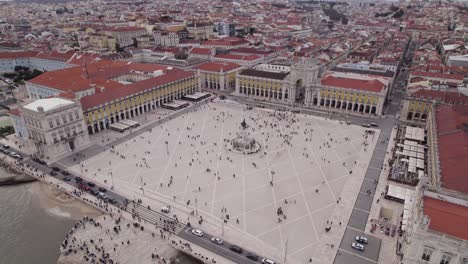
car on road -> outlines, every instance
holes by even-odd
[[[57,172],[53,170],[50,172],[50,175],[55,176],[57,175]]]
[[[104,187],[100,187],[97,189],[101,192],[107,192],[107,191]]]
[[[263,258],[262,261],[262,263],[267,264],[275,264],[275,262],[274,261],[267,258]]]
[[[46,162],[34,156],[33,155],[33,159],[32,157],[33,161],[34,161],[42,165],[46,165]]]
[[[83,183],[79,183],[81,184],[78,184],[78,187],[82,190],[86,191],[90,191],[91,189],[91,188]]]
[[[91,189],[90,193],[96,196],[99,194],[99,191],[92,189]]]
[[[52,170],[56,171],[60,171],[60,169],[58,167],[54,166],[50,167],[52,168]]]
[[[90,182],[86,183],[89,185],[87,186],[93,187],[97,186],[94,184],[96,183]]]
[[[370,124],[365,123],[361,125],[363,126],[361,127],[364,127],[369,128],[370,126]]]
[[[212,237],[211,240],[212,242],[218,244],[218,245],[222,245],[223,244],[223,240],[219,238],[215,237]]]
[[[199,237],[202,237],[204,233],[200,230],[198,229],[194,229],[190,232],[193,234]]]
[[[353,248],[357,250],[364,251],[364,247],[365,249],[364,245],[359,243],[353,242],[351,246]]]
[[[97,196],[99,198],[103,200],[107,200],[108,198],[108,197],[105,193],[99,192]]]
[[[368,242],[368,241],[367,237],[361,236],[356,236],[355,238],[356,242],[363,244],[367,244]]]
[[[64,169],[61,173],[66,176],[70,175],[70,174],[68,171],[64,171]]]
[[[75,177],[75,181],[77,182],[81,182],[84,180],[80,177]]]
[[[66,181],[71,181],[71,178],[69,177],[64,177],[63,180]]]
[[[161,212],[165,213],[169,213],[170,211],[170,207],[168,206],[165,206],[161,207]]]
[[[109,202],[112,204],[116,204],[117,202],[118,201],[114,198],[109,198],[108,201]]]
[[[12,152],[9,153],[10,156],[13,157],[18,153],[12,151]]]
[[[5,149],[9,149],[11,147],[8,145],[4,144],[2,147]]]
[[[257,255],[250,253],[249,252],[246,256],[247,258],[253,261],[258,261],[259,257]]]
[[[229,248],[230,250],[240,254],[243,252],[243,249],[238,246],[234,245],[231,245]]]
[[[13,158],[21,160],[22,159],[24,158],[19,154],[15,154],[10,156],[14,157]]]
[[[373,127],[377,127],[379,126],[375,123],[370,123],[370,126]]]

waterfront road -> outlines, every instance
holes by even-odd
[[[192,229],[189,224],[178,222],[177,218],[172,217],[167,214],[157,211],[152,208],[130,201],[123,196],[111,190],[104,189],[95,183],[86,180],[67,171],[65,167],[58,165],[56,169],[45,164],[41,164],[36,160],[27,157],[20,162],[30,165],[30,166],[61,181],[74,187],[78,190],[81,189],[79,184],[84,184],[90,188],[89,192],[93,191],[97,193],[104,193],[106,197],[103,202],[112,204],[142,220],[150,224],[154,225],[183,239],[236,263],[247,264],[259,263],[263,258],[245,249],[238,253],[230,249],[234,245],[224,240],[222,244],[214,243],[211,239],[214,237],[206,233],[201,236],[197,236],[191,233]],[[257,257],[259,261],[254,261],[248,258],[248,255]],[[18,150],[13,149],[11,150],[20,153]]]

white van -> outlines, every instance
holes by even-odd
[[[275,262],[267,258],[263,258],[262,261],[262,263],[267,264],[275,264]]]
[[[165,213],[169,213],[170,211],[170,207],[169,206],[165,206],[161,208],[161,212]]]

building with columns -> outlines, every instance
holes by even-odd
[[[77,100],[58,98],[54,98],[40,99],[25,105],[19,108],[20,115],[25,125],[30,142],[32,142],[36,150],[36,155],[51,159],[71,153],[76,150],[81,149],[89,145],[89,139],[84,120],[80,102]]]
[[[367,79],[347,78],[330,75],[326,75],[321,80],[320,86],[313,95],[312,106],[316,106],[320,108],[324,108],[333,111],[353,112],[356,113],[372,115],[382,115],[383,106],[387,97],[388,86],[384,83],[376,79]]]
[[[412,212],[413,216],[408,226],[407,231],[403,233],[400,245],[402,255],[402,263],[409,264],[431,263],[436,264],[468,264],[468,165],[466,161],[468,157],[468,105],[445,105],[432,107],[428,115],[427,126],[428,157],[427,164],[427,175],[420,181],[424,186],[417,194]]]
[[[90,64],[66,69],[48,72],[28,81],[27,89],[31,99],[39,101],[45,98],[57,97],[65,93],[71,98],[75,98],[81,102],[80,112],[83,117],[88,134],[93,134],[106,129],[111,125],[123,119],[134,118],[172,101],[179,99],[188,94],[192,94],[199,90],[199,81],[196,73],[162,65],[137,63],[122,61],[112,61],[103,60]],[[15,122],[16,115],[10,116]]]
[[[319,66],[314,60],[303,58],[293,63],[286,61],[278,61],[267,63],[259,64],[253,67],[242,70],[237,74],[235,94],[242,96],[287,102],[288,103],[307,103],[312,97],[312,91],[315,86],[319,70]]]
[[[143,80],[130,83],[112,89],[104,90],[95,94],[81,98],[83,113],[87,128],[89,134],[94,134],[109,128],[109,126],[123,119],[129,119],[137,117],[144,113],[149,112],[174,100],[180,99],[185,95],[194,93],[199,90],[198,82],[198,78],[195,73],[171,67],[166,67],[156,76],[150,76]],[[160,65],[150,65],[161,67]]]
[[[220,62],[206,62],[196,67],[199,78],[199,84],[200,88],[204,88],[217,90],[224,91],[231,91],[235,89],[236,83],[236,73],[243,68],[239,65],[234,63]]]

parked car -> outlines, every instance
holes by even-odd
[[[258,261],[259,258],[257,258],[259,257],[251,253],[248,253],[246,256],[247,258],[253,261]]]
[[[112,204],[116,204],[117,202],[118,201],[114,198],[110,198],[109,200],[108,198],[108,202],[110,202]]]
[[[352,243],[351,247],[352,245],[352,249],[353,248],[360,251],[364,251],[364,245],[359,243],[353,242],[355,243]]]
[[[65,181],[69,181],[72,179],[69,177],[64,177],[63,180]]]
[[[370,124],[365,123],[361,125],[364,127],[369,128],[370,126]]]
[[[358,243],[365,244],[369,243],[368,242],[368,239],[366,237],[360,236],[356,236],[355,239]]]
[[[55,176],[57,175],[57,172],[53,170],[50,172],[50,175]]]
[[[101,192],[106,192],[107,191],[104,187],[100,187],[97,189]]]
[[[201,237],[205,234],[200,230],[198,229],[194,229],[190,232],[193,232],[191,233],[199,237]]]
[[[370,126],[373,127],[377,127],[379,126],[375,123],[371,123]]]
[[[11,147],[8,145],[4,144],[2,147],[5,149],[9,149]]]
[[[81,182],[84,180],[82,178],[77,176],[76,178],[75,176],[75,181],[77,182]]]
[[[263,258],[262,261],[262,263],[267,264],[275,264],[275,262],[274,261],[267,258]]]
[[[230,248],[230,250],[240,254],[243,252],[243,249],[238,246],[234,245],[231,245]]]
[[[96,189],[91,189],[90,193],[96,196],[99,194],[99,191],[95,190]]]
[[[221,239],[216,237],[212,237],[211,241],[214,243],[219,244],[217,245],[222,245],[223,244],[223,240]]]
[[[68,176],[69,175],[71,174],[67,171],[62,171],[61,173],[64,175]]]
[[[21,160],[22,159],[24,158],[19,154],[14,154],[16,155],[12,155],[13,158]]]
[[[60,171],[60,169],[58,167],[54,166],[50,167],[52,168],[52,170],[56,171]]]
[[[94,184],[96,183],[90,182],[86,183],[89,185],[87,186],[93,187],[97,186]]]

